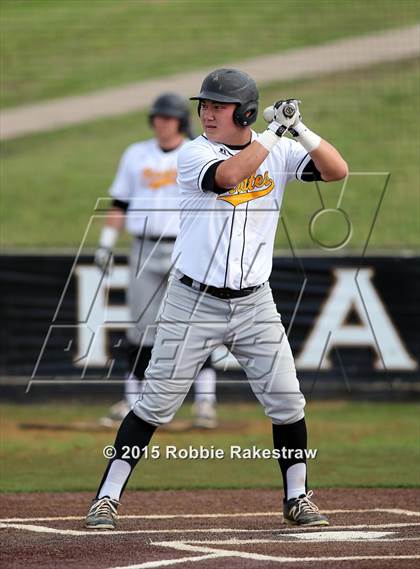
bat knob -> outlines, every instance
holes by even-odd
[[[290,104],[285,105],[282,110],[283,113],[286,118],[290,118],[293,117],[294,113],[296,112],[296,108],[295,105],[288,103]]]

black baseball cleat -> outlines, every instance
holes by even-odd
[[[319,511],[318,507],[312,502],[310,500],[314,492],[310,491],[306,495],[304,494],[300,495],[299,497],[284,501],[283,508],[283,512],[284,522],[289,525],[308,526],[328,526],[329,522],[326,516],[322,515]]]
[[[118,519],[117,510],[119,504],[118,500],[114,500],[107,496],[99,499],[94,499],[86,518],[85,523],[85,527],[92,529],[107,529],[111,530],[116,528],[117,520]]]

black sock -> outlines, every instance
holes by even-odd
[[[123,460],[129,464],[131,469],[122,489],[121,494],[124,490],[131,474],[144,452],[140,450],[139,454],[130,451],[134,447],[142,449],[148,445],[151,439],[153,434],[157,427],[146,422],[130,411],[122,422],[116,436],[114,446],[116,454],[113,458],[109,460],[107,467],[103,476],[96,495],[97,498],[106,479],[110,468],[113,462],[118,459]],[[130,450],[127,454],[127,446]]]
[[[127,350],[128,364],[130,372],[134,374],[137,379],[143,380],[145,371],[149,363],[151,358],[152,348],[151,346],[143,346],[139,354],[140,349],[138,345],[133,344],[129,344]]]
[[[294,423],[281,425],[273,424],[273,438],[274,448],[282,452],[282,449],[302,450],[303,456],[305,456],[305,451],[307,447],[307,432],[305,418],[302,419]],[[278,460],[282,474],[285,497],[287,499],[287,477],[286,475],[288,468],[298,463],[306,462],[306,458],[295,458],[292,453],[291,458],[284,458],[281,456]]]

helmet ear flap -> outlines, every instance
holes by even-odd
[[[251,125],[256,121],[258,112],[258,101],[250,101],[250,102],[238,105],[233,114],[233,119],[236,124],[242,127]]]
[[[237,104],[237,105],[233,113],[233,119],[234,123],[241,127],[248,126],[252,124],[256,121],[258,112],[258,101],[251,101],[246,103],[241,104]],[[202,101],[199,99],[197,109],[198,114],[200,118],[200,116]]]

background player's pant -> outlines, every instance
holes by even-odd
[[[268,283],[254,293],[246,297],[229,300],[219,299],[192,289],[172,276],[159,318],[159,323],[150,363],[145,373],[146,381],[143,392],[133,409],[136,415],[153,426],[170,422],[186,396],[195,377],[210,353],[218,346],[226,345],[245,370],[254,393],[263,406],[268,417],[276,424],[293,423],[303,418],[305,401],[301,392],[290,347]]]
[[[127,338],[132,344],[139,345],[152,346],[156,330],[156,318],[166,291],[169,272],[171,268],[171,258],[173,243],[169,242],[162,242],[158,243],[145,239],[134,238],[130,251],[129,264],[129,283],[127,295],[131,321],[135,326],[127,328]]]

